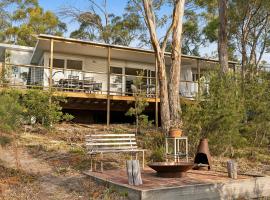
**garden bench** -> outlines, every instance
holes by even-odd
[[[101,154],[101,172],[103,172],[103,154],[108,153],[131,153],[131,157],[134,152],[136,155],[136,160],[139,152],[142,152],[142,168],[144,168],[144,149],[139,149],[137,145],[135,134],[92,134],[90,135],[86,135],[86,142],[87,154],[91,156],[91,172],[93,169],[93,161],[92,156],[97,154]]]

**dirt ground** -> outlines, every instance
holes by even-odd
[[[108,131],[105,126],[99,125],[61,124],[57,126],[53,131],[49,132],[39,127],[24,127],[16,133],[10,134],[6,134],[0,133],[0,166],[0,199],[7,200],[11,199],[30,200],[62,200],[67,199],[71,200],[106,199],[127,199],[126,194],[122,194],[115,192],[112,188],[108,188],[98,185],[81,173],[90,168],[90,161],[85,153],[84,142],[85,135],[92,131],[99,132],[130,132],[135,130],[132,126],[124,125],[113,125]],[[269,173],[270,169],[270,158],[268,157],[264,163],[260,162],[251,162],[244,159],[238,159],[239,169],[240,172],[258,174]],[[123,167],[127,155],[117,155],[109,157],[105,168]],[[226,166],[226,158],[213,158],[214,170],[224,171]]]
[[[39,128],[33,129],[28,127],[9,144],[2,147],[0,145],[0,199],[7,200],[16,199],[21,200],[25,199],[30,200],[62,200],[67,199],[71,200],[106,199],[126,199],[125,194],[116,193],[112,188],[107,188],[97,185],[87,177],[80,172],[89,169],[90,165],[89,158],[84,154],[83,143],[84,135],[96,128],[100,131],[104,131],[103,126],[93,126],[89,127],[74,125],[63,125],[57,127],[52,133],[48,133],[44,130]]]

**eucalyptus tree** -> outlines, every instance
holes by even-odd
[[[254,69],[258,69],[260,63],[265,52],[269,51],[270,43],[270,21],[269,23],[270,15],[270,1],[266,0],[228,0],[228,45],[228,49],[229,59],[235,58],[239,54],[241,58],[242,72],[243,76],[249,68],[249,66],[253,66]],[[201,13],[204,17],[206,24],[204,28],[203,32],[207,39],[211,42],[218,42],[218,30],[220,22],[218,15],[218,1],[212,0],[193,0],[201,9]]]
[[[227,26],[228,20],[227,12],[228,8],[228,0],[219,0],[218,4],[219,10],[219,18],[220,24],[219,22],[218,40],[218,44],[219,60],[221,68],[221,72],[223,73],[227,73],[229,69],[228,58],[228,24]]]
[[[88,0],[89,4],[89,9],[85,10],[81,10],[77,8],[73,7],[67,7],[62,9],[60,13],[61,16],[70,18],[78,23],[79,23],[79,28],[71,33],[70,36],[73,38],[90,40],[95,41],[104,42],[110,44],[130,45],[134,41],[138,38],[142,29],[138,16],[136,13],[129,14],[125,13],[121,15],[117,15],[110,12],[108,8],[108,4],[107,0],[100,1]]]
[[[4,29],[5,31],[10,24],[9,19],[9,15],[5,8],[6,8],[6,7],[8,3],[8,1],[0,1],[0,41],[4,41],[6,37],[5,36]]]
[[[182,39],[182,33],[184,9],[185,1],[183,0],[166,1],[138,0],[131,0],[129,3],[129,8],[133,8],[140,13],[149,32],[149,37],[151,41],[152,47],[154,49],[158,68],[158,75],[160,96],[161,120],[161,126],[166,133],[172,124],[177,124],[181,123],[181,111],[179,94],[180,76],[181,53]],[[166,71],[165,56],[165,51],[170,38],[171,44],[171,66],[168,75]],[[164,5],[169,7],[173,10],[171,15],[163,14],[161,9]],[[160,27],[164,27],[166,25],[168,26],[163,37],[160,37],[158,33]]]
[[[38,0],[13,0],[8,2],[8,6],[14,7],[14,11],[10,11],[9,16],[10,25],[2,32],[5,34],[7,42],[21,45],[34,46],[36,41],[36,35],[41,33],[45,34],[60,35],[66,30],[66,25],[60,21],[54,13],[50,11],[46,11],[39,5]]]

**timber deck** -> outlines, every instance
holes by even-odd
[[[242,198],[246,199],[270,196],[270,176],[261,176],[239,175],[237,180],[235,180],[228,178],[227,173],[210,171],[204,171],[190,170],[185,178],[165,178],[157,177],[154,171],[148,168],[142,172],[143,185],[139,186],[132,186],[128,185],[126,170],[107,170],[102,173],[96,172],[85,172],[85,174],[99,183],[107,186],[119,191],[123,194],[126,194],[131,200],[148,200],[171,199],[169,200],[178,199],[190,199],[194,200],[201,199],[233,199]]]

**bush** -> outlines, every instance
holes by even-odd
[[[0,136],[0,146],[3,146],[4,147],[8,145],[12,142],[12,139],[10,137],[4,136]]]
[[[36,120],[36,122],[40,123],[46,127],[50,127],[54,124],[62,120],[72,120],[73,118],[71,115],[62,113],[62,108],[60,105],[61,102],[65,102],[64,98],[52,96],[49,92],[41,90],[28,90],[26,94],[23,97],[23,105],[26,109],[26,115],[25,115],[29,122],[33,116]]]
[[[61,102],[65,102],[65,100],[62,96],[61,98],[52,96],[49,92],[41,90],[28,90],[24,95],[16,90],[10,89],[6,89],[0,93],[0,130],[7,132],[13,131],[17,129],[21,125],[26,122],[31,122],[35,121],[42,124],[44,127],[49,128],[54,124],[58,122],[63,120],[68,121],[73,119],[72,115],[62,113],[62,108],[60,105]]]
[[[237,79],[236,74],[221,75],[216,72],[209,74],[209,92],[204,94],[205,95],[201,97],[193,104],[186,107],[184,114],[184,125],[187,133],[196,145],[199,141],[199,139],[205,137],[209,139],[210,148],[213,154],[219,155],[222,153],[233,153],[233,148],[237,148],[246,144],[246,139],[241,135],[240,131],[245,114],[245,110],[243,104],[244,101],[241,92],[241,85]],[[195,152],[195,146],[193,150]]]
[[[0,130],[7,132],[14,131],[23,122],[23,118],[24,108],[20,103],[21,101],[19,93],[15,90],[11,90],[7,91],[5,90],[0,93]]]

